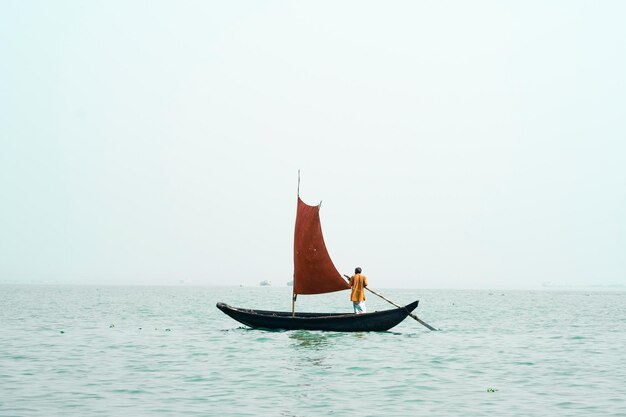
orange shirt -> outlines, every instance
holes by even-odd
[[[352,288],[351,297],[351,301],[365,301],[365,294],[364,287],[368,285],[367,279],[365,275],[361,274],[356,274],[349,278],[349,282]]]

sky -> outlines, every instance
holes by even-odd
[[[293,242],[298,176],[301,171],[300,196],[308,204],[323,202],[320,216],[328,250],[339,272],[348,274],[360,265],[373,288],[513,289],[599,285],[626,286],[626,24],[626,3],[619,1],[301,1],[61,1],[3,0],[0,9],[0,283],[254,285],[264,279],[283,286],[293,275]]]

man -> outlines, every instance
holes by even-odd
[[[368,284],[367,279],[365,275],[361,274],[362,270],[359,266],[355,270],[355,275],[349,278],[349,283],[352,288],[351,295],[351,301],[353,302],[353,306],[355,314],[366,313],[365,298],[365,288]]]

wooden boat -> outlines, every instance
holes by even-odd
[[[269,311],[232,307],[219,301],[216,306],[227,315],[243,324],[255,328],[297,330],[319,330],[349,332],[356,331],[385,331],[397,325],[409,315],[415,319],[420,320],[411,313],[418,305],[418,300],[403,307],[392,302],[397,308],[390,310],[361,314],[327,313],[304,313],[295,311],[295,305],[298,294],[319,294],[350,289],[351,287],[336,269],[329,255],[323,238],[319,214],[321,203],[316,206],[307,205],[300,199],[298,186],[298,194],[296,220],[294,238],[294,268],[292,302],[292,312]],[[346,303],[350,302],[346,296]]]
[[[418,305],[418,300],[404,307],[364,314],[324,313],[283,312],[246,309],[233,307],[221,302],[217,303],[217,307],[226,314],[241,323],[254,328],[294,330],[315,330],[345,332],[386,331],[403,321]]]

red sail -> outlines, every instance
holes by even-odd
[[[310,206],[306,204],[298,197],[298,202],[295,229],[294,244],[294,277],[293,290],[294,294],[316,294],[332,292],[351,288],[347,282],[343,279],[330,258],[324,242],[319,215],[320,206]]]

